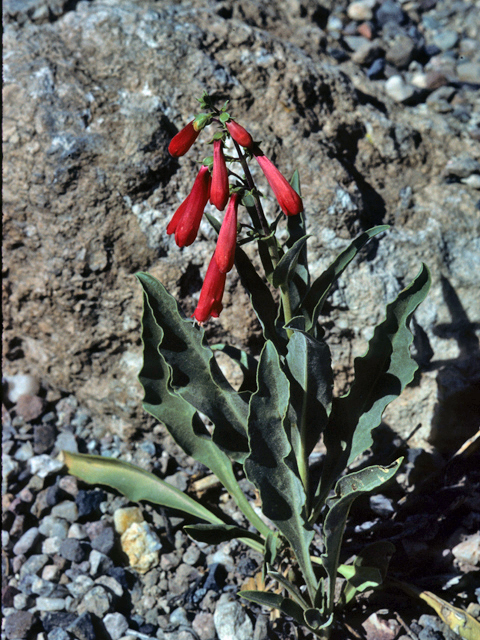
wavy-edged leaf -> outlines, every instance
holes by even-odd
[[[339,479],[335,488],[335,495],[326,501],[329,508],[324,524],[325,552],[321,557],[323,565],[327,573],[326,586],[326,596],[325,611],[329,613],[333,610],[336,578],[339,561],[340,549],[347,518],[351,505],[356,498],[377,488],[392,478],[398,469],[404,458],[400,458],[387,467],[374,466],[351,473]]]
[[[177,444],[190,456],[210,469],[216,476],[234,499],[239,507],[254,526],[265,535],[269,532],[268,528],[251,506],[237,482],[229,457],[219,447],[211,437],[202,421],[192,405],[174,391],[171,384],[172,370],[159,350],[159,346],[163,339],[163,330],[156,322],[148,297],[144,293],[144,300],[142,326],[142,337],[144,357],[143,366],[139,375],[139,380],[145,390],[143,405],[146,411],[163,423]]]
[[[328,296],[333,285],[357,254],[369,240],[380,233],[389,229],[389,225],[381,225],[372,228],[363,233],[350,244],[334,261],[312,284],[303,304],[304,309],[308,316],[307,331],[315,331],[317,322],[325,301]]]
[[[288,344],[288,349],[286,360],[291,377],[291,402],[297,415],[297,423],[301,436],[301,441],[305,444],[307,456],[311,453],[327,423],[331,408],[333,384],[333,375],[330,350],[326,344],[301,331],[295,330]]]
[[[430,287],[431,279],[427,267],[423,265],[421,271],[408,287],[401,291],[396,299],[386,307],[386,319],[376,327],[365,355],[354,360],[355,378],[348,394],[334,400],[332,410],[324,438],[327,450],[321,481],[317,494],[324,498],[343,469],[368,448],[373,442],[371,432],[380,424],[383,411],[388,404],[397,397],[412,380],[418,366],[411,356],[410,351],[413,336],[408,326],[411,316],[420,303],[425,299]]]
[[[259,605],[265,606],[271,608],[278,609],[295,620],[299,625],[305,625],[302,607],[291,599],[280,595],[268,592],[247,590],[243,590],[238,593],[239,595],[244,598]]]
[[[254,310],[262,327],[263,333],[266,340],[271,340],[277,347],[282,354],[285,353],[287,340],[285,335],[279,335],[276,327],[276,321],[278,309],[270,290],[259,275],[246,254],[238,245],[235,254],[235,264],[242,283],[249,295]]]
[[[279,355],[272,343],[268,341],[263,348],[258,366],[257,377],[258,390],[251,396],[248,424],[248,432],[250,452],[244,463],[245,471],[249,480],[258,488],[262,502],[262,511],[278,528],[289,542],[295,553],[310,592],[316,587],[316,580],[312,568],[308,550],[314,534],[313,530],[308,526],[305,512],[306,496],[298,471],[287,431],[289,425],[286,419],[289,406],[289,385],[288,380],[280,365]]]
[[[235,539],[238,539],[248,544],[257,551],[262,552],[264,543],[263,539],[258,535],[246,529],[233,525],[221,524],[199,524],[197,525],[188,525],[184,527],[184,531],[192,538],[197,541],[209,544],[217,544]]]
[[[235,460],[243,461],[248,451],[246,429],[248,406],[241,394],[235,392],[219,368],[212,351],[206,343],[203,329],[196,326],[182,315],[175,300],[157,279],[147,273],[137,273],[136,275],[143,288],[145,297],[144,309],[149,308],[143,322],[148,322],[148,330],[155,333],[155,338],[145,342],[144,361],[148,366],[151,378],[154,379],[158,352],[162,355],[171,369],[171,377],[169,383],[173,390],[196,409],[208,416],[214,425],[213,441]]]
[[[61,451],[60,458],[65,464],[69,473],[90,484],[102,484],[115,489],[135,503],[143,500],[186,513],[213,524],[223,524],[222,520],[186,494],[149,472],[129,463],[117,459],[94,455],[71,453],[73,452]]]
[[[256,374],[258,363],[256,359],[245,351],[231,345],[222,343],[211,345],[212,351],[220,351],[224,353],[240,366],[243,376],[243,382],[238,392],[247,391],[254,391],[256,388]]]

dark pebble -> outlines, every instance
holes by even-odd
[[[209,567],[209,571],[207,577],[203,586],[206,590],[212,589],[218,591],[222,589],[225,583],[227,575],[227,570],[223,565],[219,563],[215,563]]]
[[[385,58],[377,58],[376,61],[375,59],[366,73],[367,77],[373,80],[381,79],[384,75],[385,63]]]
[[[38,425],[34,426],[34,451],[36,455],[42,454],[51,451],[55,443],[56,433],[55,427],[49,423]]]
[[[27,611],[15,611],[7,616],[5,620],[4,632],[7,639],[22,639],[27,637],[34,623],[34,618],[33,614]]]
[[[139,627],[139,632],[153,638],[155,634],[156,628],[153,624],[147,623],[143,624]]]
[[[9,608],[13,607],[13,600],[15,596],[21,591],[12,585],[6,585],[2,590],[2,606]]]
[[[428,44],[424,46],[424,52],[427,57],[430,58],[437,55],[441,52],[440,48],[434,44]]]
[[[243,557],[237,564],[237,570],[240,575],[244,577],[249,576],[253,576],[256,572],[258,568],[257,562],[253,558]]]
[[[56,628],[60,628],[65,629],[75,621],[77,616],[73,613],[64,611],[57,612],[47,612],[42,619],[42,624],[45,632],[49,633],[51,631]]]
[[[128,590],[129,586],[127,578],[127,573],[123,567],[119,567],[113,566],[106,571],[107,575],[112,577],[121,585],[124,590]]]
[[[99,506],[106,498],[105,492],[98,490],[89,491],[83,490],[79,490],[75,500],[78,508],[78,516],[81,517],[90,515],[99,508]]]
[[[111,527],[106,527],[99,535],[92,539],[91,544],[92,548],[106,555],[108,555],[113,548],[115,541],[114,532]]]
[[[73,562],[77,563],[81,562],[87,558],[87,552],[86,545],[82,545],[80,541],[76,539],[72,538],[68,538],[63,540],[60,546],[59,553],[62,557]]]
[[[390,22],[392,22],[400,25],[404,24],[406,17],[399,3],[395,2],[392,0],[386,0],[381,3],[379,7],[375,12],[375,17],[378,25],[383,26]]]
[[[80,616],[66,628],[71,633],[79,640],[95,640],[96,634],[91,614],[88,611]]]
[[[342,62],[348,60],[349,58],[348,54],[342,49],[338,48],[331,48],[327,50],[327,53],[332,57],[339,62]]]

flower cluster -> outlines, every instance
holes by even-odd
[[[213,158],[207,158],[202,165],[189,194],[175,212],[167,228],[167,234],[174,234],[176,244],[180,247],[189,246],[195,241],[206,205],[208,201],[220,211],[226,210],[220,229],[215,251],[210,261],[197,306],[192,316],[202,325],[211,317],[218,317],[223,308],[222,301],[227,273],[233,268],[237,238],[238,216],[238,207],[246,191],[252,193],[262,216],[261,205],[246,163],[247,158],[254,157],[262,170],[282,210],[287,216],[296,215],[304,209],[301,198],[272,162],[265,156],[248,131],[234,120],[225,111],[225,106],[220,112],[211,105],[207,95],[202,102],[212,108],[212,113],[202,113],[189,123],[171,140],[168,150],[173,157],[179,157],[187,153],[197,139],[200,132],[205,126],[214,123],[222,127],[212,136]],[[227,168],[227,162],[241,162],[246,175],[242,180]],[[239,158],[225,157],[224,144],[228,136],[232,139]],[[234,175],[240,182],[232,186],[229,182],[230,175]],[[258,220],[253,218],[254,226],[258,226]]]

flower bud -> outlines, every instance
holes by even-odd
[[[228,174],[221,140],[214,140],[213,144],[214,148],[213,163],[212,182],[210,192],[210,202],[219,210],[223,210],[225,207],[228,200],[229,193]]]
[[[240,195],[234,192],[231,196],[219,234],[215,253],[215,257],[220,273],[228,273],[232,269],[234,262],[236,245],[237,229],[237,212]]]
[[[210,124],[212,118],[211,114],[202,113],[197,115],[193,122],[193,126],[195,130],[195,131],[200,132],[203,128],[209,124]]]
[[[183,156],[190,148],[196,140],[199,134],[199,130],[196,130],[194,126],[194,121],[190,121],[181,131],[177,133],[171,141],[168,148],[169,153],[174,157]]]
[[[280,207],[287,216],[295,215],[303,211],[303,201],[286,179],[275,166],[261,151],[257,146],[253,151],[253,153],[274,193]]]
[[[226,124],[227,129],[231,136],[234,141],[240,145],[249,149],[253,146],[253,141],[252,137],[248,131],[243,127],[233,120],[229,120]]]

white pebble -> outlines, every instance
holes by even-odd
[[[10,402],[16,403],[21,395],[36,395],[40,389],[40,384],[37,378],[29,374],[17,374],[12,376],[7,375],[3,377],[8,382],[8,392],[7,396]]]

